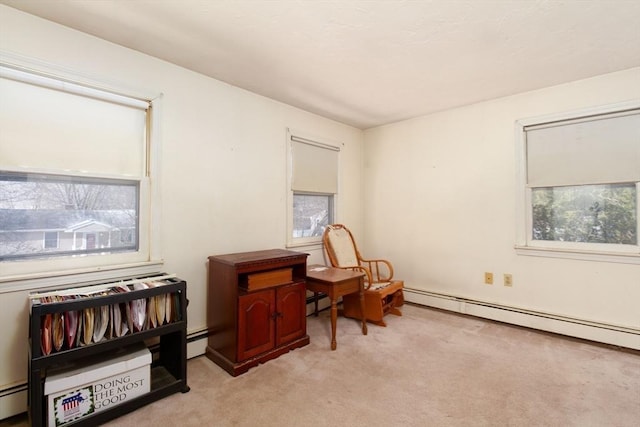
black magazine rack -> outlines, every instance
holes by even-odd
[[[150,392],[123,402],[109,409],[91,414],[77,420],[64,424],[64,426],[94,426],[115,418],[161,398],[177,392],[188,392],[186,369],[186,343],[187,307],[186,282],[171,275],[156,275],[102,283],[96,286],[104,287],[142,280],[162,280],[162,286],[120,293],[108,293],[56,302],[48,302],[39,296],[53,293],[47,292],[31,295],[29,336],[28,397],[28,411],[31,425],[37,427],[47,425],[48,413],[48,405],[44,391],[45,380],[49,372],[54,372],[62,366],[72,364],[85,358],[102,354],[109,355],[123,348],[142,343],[146,345],[153,355],[150,376]],[[65,347],[45,355],[41,347],[42,331],[42,320],[44,316],[96,307],[126,303],[139,299],[149,299],[168,294],[175,300],[174,317],[170,322],[135,332],[131,331],[119,337],[108,337],[96,343],[71,348]]]

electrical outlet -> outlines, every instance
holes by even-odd
[[[493,273],[489,272],[485,272],[485,274],[484,278],[485,284],[493,284]]]
[[[510,287],[513,285],[513,281],[512,274],[504,274],[504,286]]]

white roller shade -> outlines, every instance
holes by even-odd
[[[538,187],[626,182],[640,182],[640,110],[626,112],[600,116],[596,119],[587,118],[526,127],[527,183],[531,187]]]
[[[145,175],[146,132],[146,118],[148,103],[114,94],[63,82],[52,79],[26,73],[22,79],[19,72],[9,75],[3,72],[0,82],[0,168],[13,169],[33,169],[62,172],[131,177],[141,177]]]
[[[334,194],[338,193],[338,158],[339,148],[298,137],[291,135],[292,162],[292,191]]]

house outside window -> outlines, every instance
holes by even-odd
[[[138,183],[134,181],[111,180],[31,174],[0,173],[0,192],[11,196],[11,204],[0,201],[0,261],[46,258],[54,256],[77,255],[121,251],[133,251],[137,249],[137,239],[131,239],[131,229],[137,228],[138,212]],[[37,236],[44,234],[44,248],[38,244]],[[124,231],[129,241],[123,242],[120,236]]]
[[[597,260],[640,264],[640,246],[638,233],[640,229],[640,101],[519,121],[516,125],[516,137],[518,141],[519,169],[519,218],[517,250],[521,254]]]
[[[338,191],[338,174],[339,146],[323,142],[315,138],[303,137],[299,133],[288,131],[289,154],[289,218],[287,246],[298,246],[321,243],[322,234],[327,225],[333,223],[335,218],[336,199]]]

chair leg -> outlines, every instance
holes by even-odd
[[[393,294],[392,301],[390,307],[388,311],[391,315],[392,314],[399,316],[403,316],[402,315],[401,311],[396,307],[399,307],[403,305],[404,301],[402,290],[398,290]]]
[[[394,307],[393,307],[389,309],[388,313],[391,314],[399,316],[402,316],[402,312],[398,309]]]
[[[371,323],[378,326],[385,327],[388,325],[383,321],[385,320],[380,320],[376,321],[368,319],[367,318],[367,322]]]

